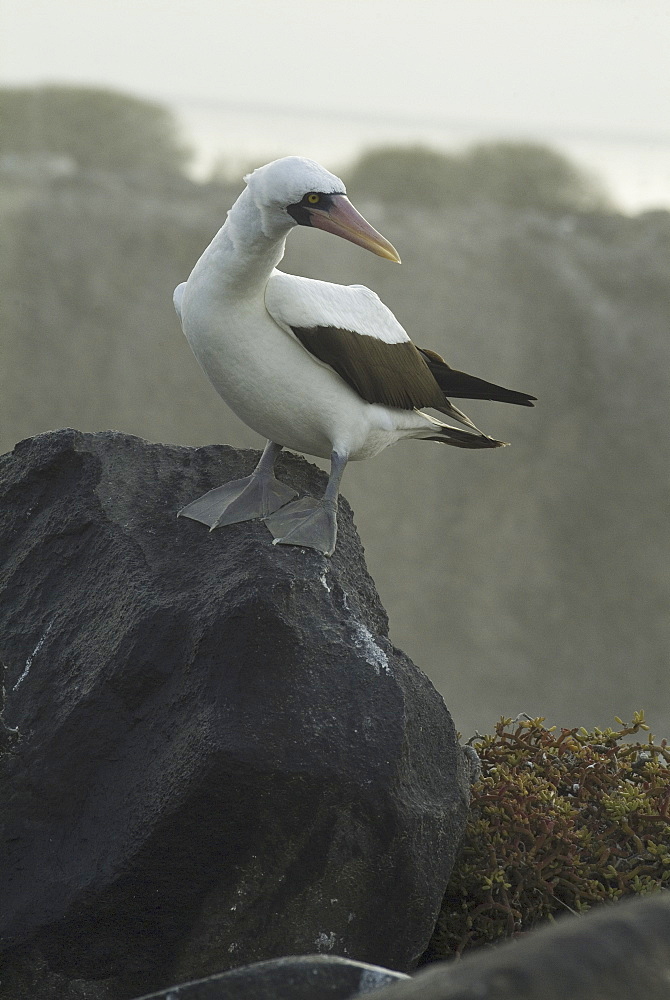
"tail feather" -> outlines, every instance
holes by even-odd
[[[438,433],[421,439],[425,440],[436,441],[457,447],[475,449],[505,447],[509,443],[496,440],[486,435],[481,433],[477,435],[445,425]]]
[[[452,368],[435,352],[425,349],[419,349],[425,360],[433,376],[446,396],[451,397],[474,399],[482,399],[505,402],[519,405],[532,406],[536,397],[525,393],[505,388]]]

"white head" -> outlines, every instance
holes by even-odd
[[[288,156],[271,162],[254,170],[251,174],[246,175],[244,179],[257,206],[269,209],[275,207],[285,210],[287,206],[297,203],[309,192],[316,192],[328,194],[346,194],[345,185],[340,179],[313,160],[297,156]]]
[[[271,162],[255,170],[244,178],[248,189],[247,193],[260,215],[263,234],[271,238],[280,238],[296,225],[312,226],[340,236],[379,255],[398,262],[400,258],[390,243],[368,224],[348,200],[343,182],[315,161],[300,156],[289,156]]]

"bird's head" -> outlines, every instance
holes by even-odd
[[[343,182],[315,161],[296,155],[276,160],[257,169],[245,177],[249,192],[264,220],[264,230],[273,231],[296,225],[312,226],[342,237],[380,256],[399,263],[401,259],[394,247],[364,219],[347,198]]]

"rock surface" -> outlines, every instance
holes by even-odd
[[[653,895],[602,906],[579,918],[567,916],[515,941],[490,949],[476,950],[457,963],[436,963],[408,981],[388,986],[375,995],[375,1000],[567,1000],[666,1000],[670,993],[670,892],[663,891]]]
[[[0,658],[7,667],[5,725],[18,728],[21,740],[3,760],[2,838],[9,850],[0,870],[0,941],[5,953],[0,999],[121,1000],[244,964],[290,954],[331,953],[401,970],[411,969],[430,937],[466,818],[468,773],[445,705],[426,677],[387,641],[387,619],[370,578],[347,504],[342,504],[338,548],[332,560],[296,547],[276,547],[261,521],[209,532],[198,523],[174,517],[180,507],[213,486],[249,473],[258,455],[217,446],[199,449],[161,446],[113,432],[90,434],[67,430],[27,439],[0,460]],[[278,462],[278,475],[302,492],[323,490],[323,473],[288,453]]]
[[[4,708],[6,695],[4,683],[5,671],[4,664],[0,663],[0,758],[14,747],[18,740],[18,732],[8,727],[3,720]]]
[[[319,1000],[324,997],[330,1000],[343,1000],[371,993],[397,980],[407,979],[405,975],[379,967],[331,956],[311,955],[310,956],[288,957],[258,963],[195,982],[188,983],[146,996],[138,1000]]]

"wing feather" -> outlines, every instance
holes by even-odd
[[[445,406],[444,396],[426,361],[395,317],[374,292],[362,285],[345,286],[290,275],[275,271],[268,282],[265,295],[266,309],[280,326],[293,334],[314,357],[332,368],[367,402],[403,409]]]
[[[362,285],[342,285],[291,275],[275,270],[267,283],[265,294],[265,302],[268,312],[282,328],[336,328],[349,330],[390,344],[410,341],[409,336],[393,314],[372,290]]]
[[[451,368],[436,352],[416,347],[394,315],[369,288],[361,285],[345,286],[287,274],[275,270],[269,280],[265,292],[266,308],[277,324],[288,333],[295,336],[318,361],[331,367],[367,402],[403,409],[434,408],[476,430],[475,425],[446,396],[487,399],[532,406],[535,397],[502,387]]]
[[[367,402],[403,409],[415,409],[423,407],[434,407],[441,409],[446,405],[444,396],[417,348],[409,341],[392,344],[383,343],[375,338],[348,330],[331,327],[316,327],[308,328],[292,327],[293,332],[307,350],[324,363],[329,365]]]
[[[452,368],[437,353],[427,349],[419,349],[426,360],[429,368],[443,393],[448,396],[454,396],[458,398],[481,399],[505,402],[520,405],[533,406],[533,401],[537,398],[526,393],[505,388]]]

